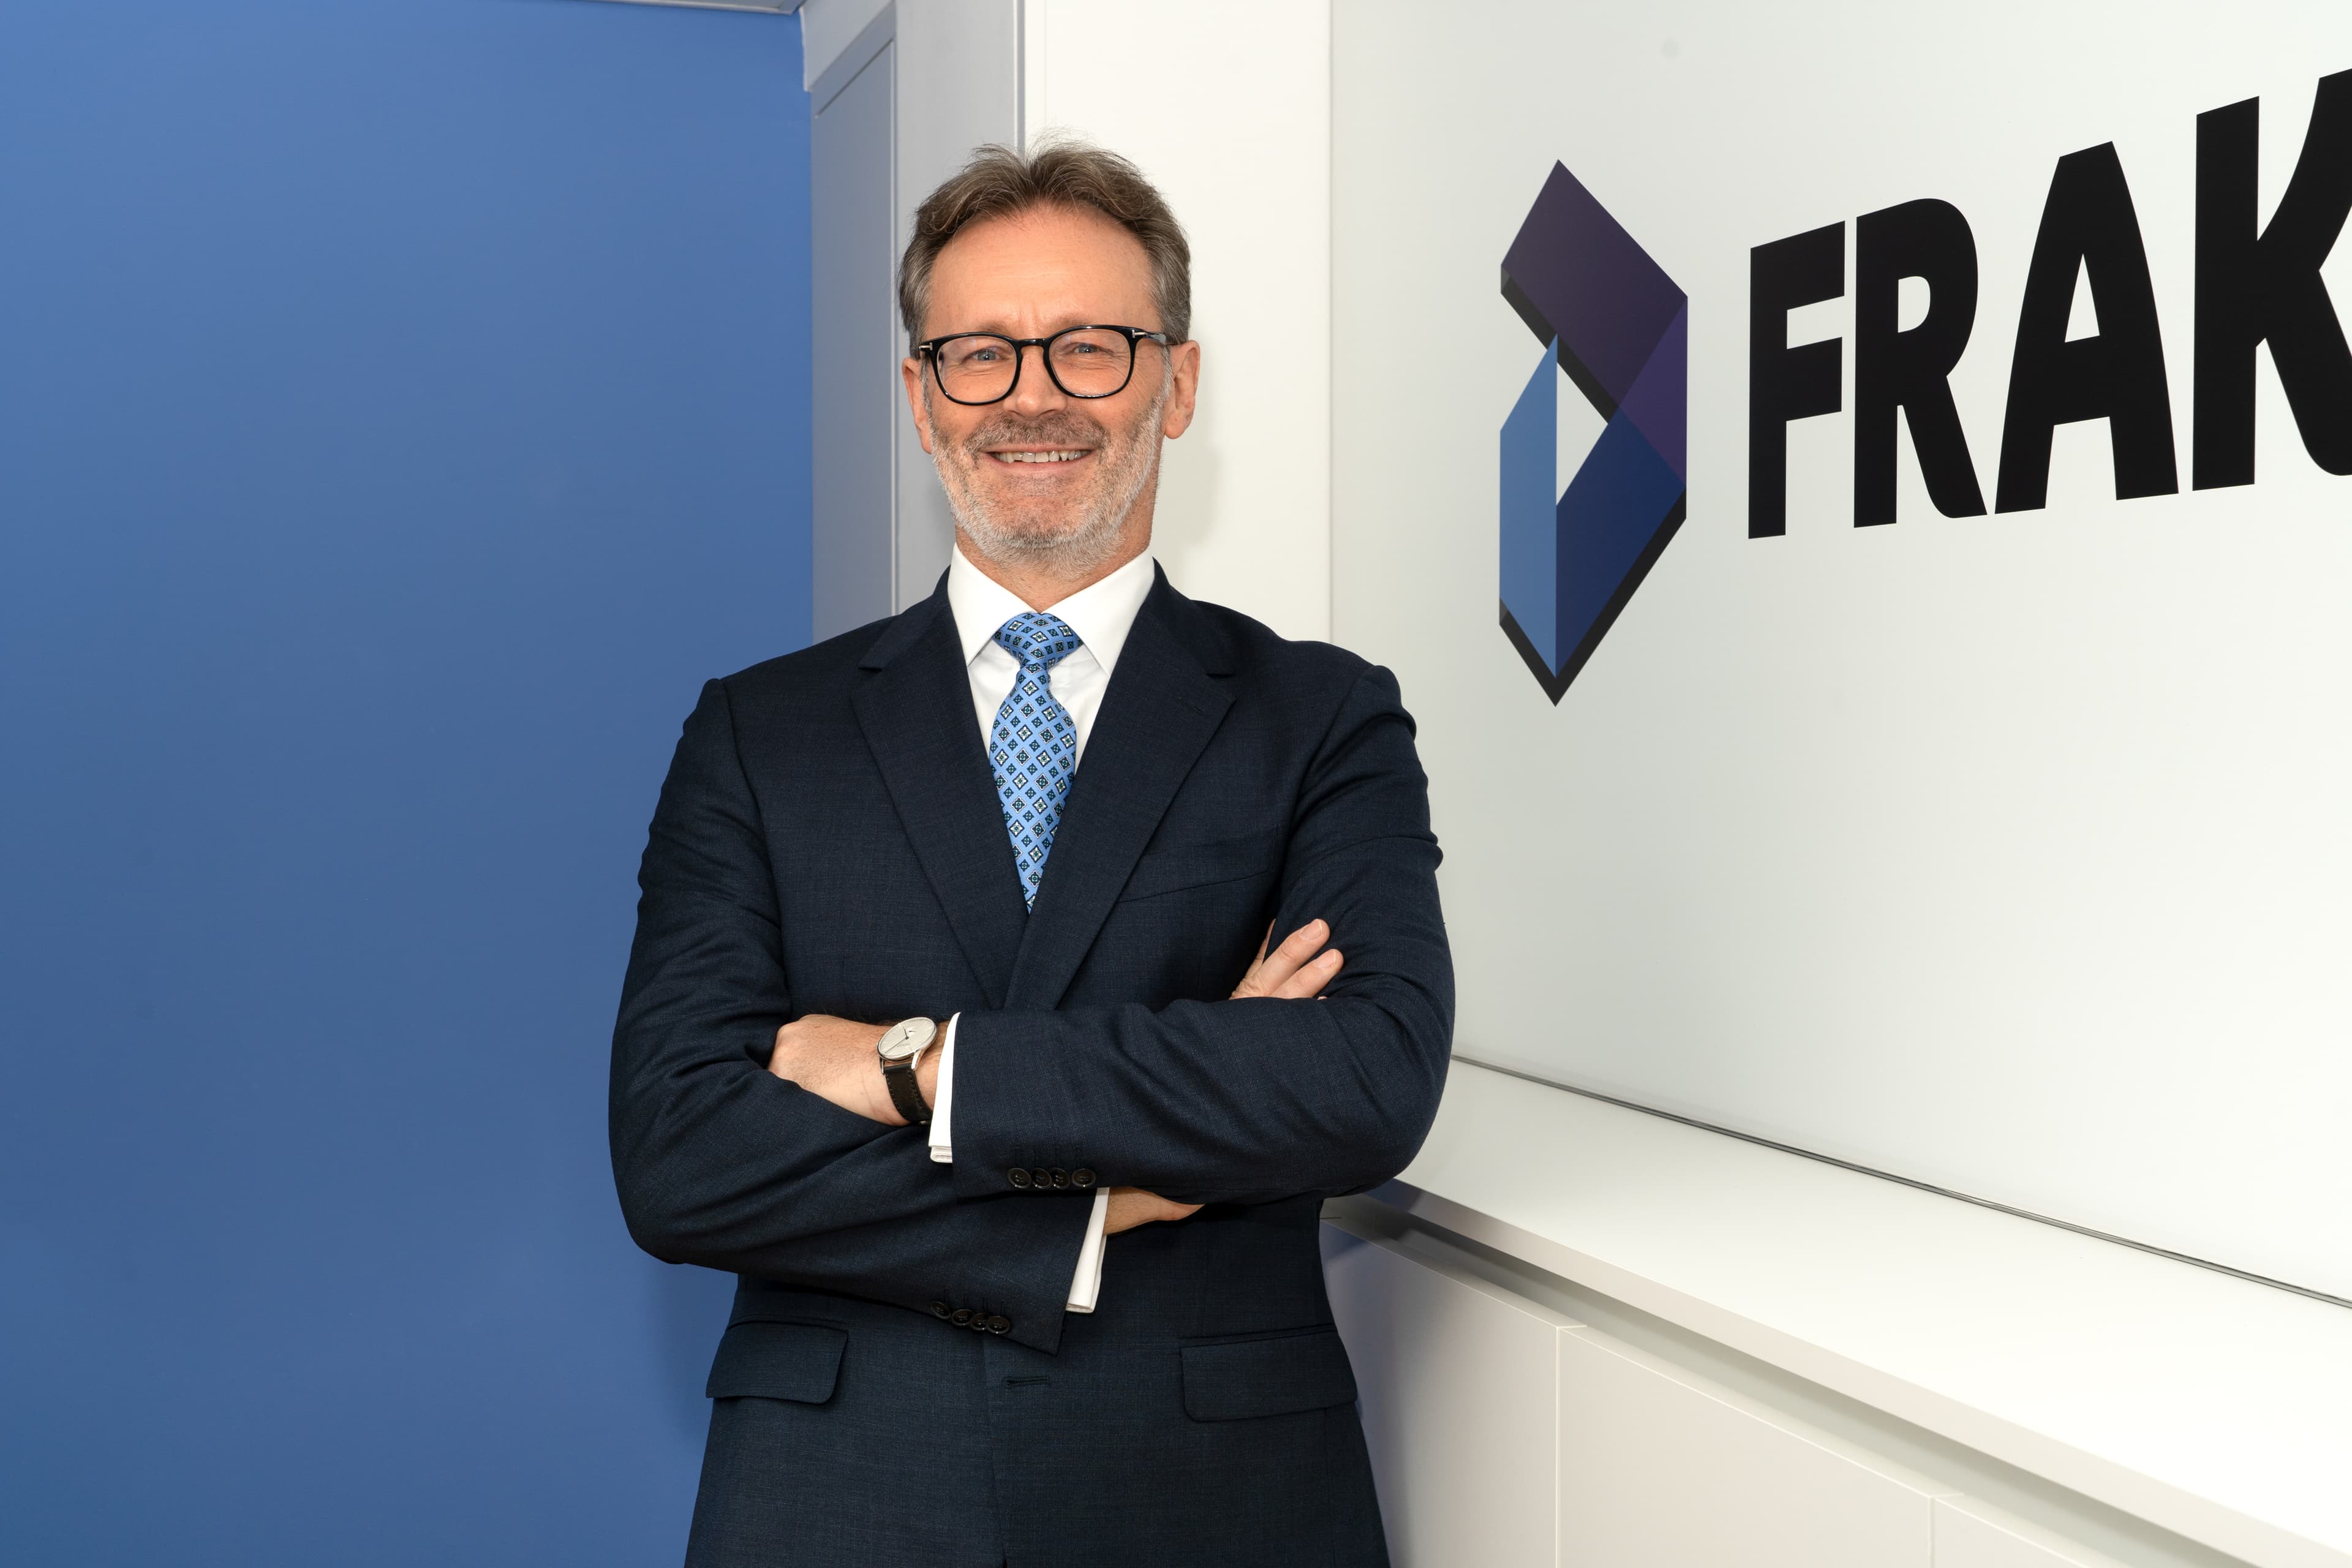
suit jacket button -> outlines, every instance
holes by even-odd
[[[1049,1173],[1052,1186],[1056,1189],[1067,1188],[1069,1182],[1068,1173],[1060,1168],[1053,1168]]]
[[[969,1309],[958,1309],[951,1315],[950,1321],[957,1326],[969,1326],[975,1316],[974,1312]]]
[[[930,1310],[936,1318],[946,1320],[951,1316],[951,1309],[947,1303],[936,1300],[930,1303]]]
[[[1012,1326],[1010,1321],[1002,1315],[989,1317],[986,1327],[990,1332],[1000,1335],[1007,1333]]]
[[[1031,1184],[1031,1174],[1027,1170],[1016,1168],[1008,1173],[1010,1184],[1016,1189],[1026,1189]]]
[[[1051,1173],[1044,1169],[1033,1169],[1027,1173],[1031,1185],[1035,1188],[1048,1188],[1051,1184]]]
[[[1081,1166],[1070,1173],[1070,1180],[1073,1185],[1080,1189],[1088,1189],[1094,1186],[1097,1179],[1096,1173],[1089,1168]]]
[[[986,1314],[974,1312],[969,1326],[976,1331],[988,1331],[989,1319]]]

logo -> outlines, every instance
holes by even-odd
[[[1501,292],[1542,345],[1542,357],[1502,427],[1500,441],[1500,626],[1555,705],[1579,674],[1685,520],[1687,383],[1686,296],[1565,167],[1557,163],[1503,259]],[[1606,425],[1563,487],[1562,396],[1585,399]]]
[[[2193,226],[2182,238],[2193,263],[2190,485],[2197,491],[2252,484],[2256,476],[2257,350],[2263,347],[2306,453],[2325,473],[2352,476],[2352,354],[2323,272],[2352,213],[2352,69],[2320,79],[2303,146],[2266,222],[2259,186],[2260,99],[2251,99],[2198,114],[2194,127]],[[1995,513],[2036,511],[2048,506],[2054,428],[2088,420],[2105,423],[2118,502],[2179,493],[2176,423],[2157,293],[2135,200],[2114,142],[2060,156],[2050,182],[2022,286],[1992,493]],[[1970,342],[1980,285],[1977,246],[1967,216],[1944,200],[1918,198],[1853,219],[1853,524],[1866,528],[1897,521],[1897,416],[1905,422],[1927,500],[1947,519],[1984,515],[1985,495],[1949,381]],[[1754,247],[1750,253],[1748,536],[1784,536],[1788,519],[1787,427],[1792,421],[1843,412],[1844,340],[1786,342],[1790,311],[1847,296],[1847,225],[1843,220]],[[1898,323],[1898,288],[1908,279],[1927,284],[1927,314],[1907,329]],[[2095,330],[2079,335],[2074,328],[2077,294],[2087,296]]]

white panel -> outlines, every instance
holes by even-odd
[[[1937,1499],[1933,1513],[1934,1568],[2123,1568],[2114,1558],[2059,1539],[1990,1507],[1964,1498]]]
[[[1066,128],[1134,159],[1166,194],[1193,244],[1193,334],[1204,346],[1199,419],[1166,453],[1153,548],[1181,591],[1252,614],[1289,637],[1329,636],[1329,10],[1326,0],[1188,0],[1184,5],[1106,5],[1097,0],[1028,0],[1025,9],[1024,132]]]
[[[1326,1270],[1334,1314],[1354,1365],[1392,1561],[1398,1568],[1535,1568],[1553,1564],[1557,1437],[1555,1405],[1556,1316],[1327,1226],[1323,1228]]]
[[[2257,366],[2257,482],[2192,489],[2198,115],[2260,99],[2259,209],[2267,216],[2302,152],[2320,77],[2352,67],[2352,8],[2336,0],[1993,0],[1965,6],[1733,0],[1499,1],[1471,9],[1362,0],[1335,11],[1333,209],[1336,631],[1397,671],[1417,715],[1441,839],[1465,1053],[2315,1289],[2352,1297],[2352,728],[2339,721],[2352,688],[2352,485],[2307,456],[2272,369]],[[1979,286],[1973,334],[1950,384],[1987,504],[1993,502],[2026,268],[2059,158],[2112,142],[2129,187],[2168,360],[2180,493],[2116,500],[2105,419],[2059,427],[2045,509],[1942,518],[1901,446],[1898,523],[1853,527],[1851,408],[1792,426],[1787,535],[1747,537],[1750,247],[1916,199],[1951,203],[1972,227]],[[1689,296],[1688,519],[1556,708],[1497,629],[1499,429],[1542,352],[1498,289],[1498,267],[1557,160]],[[1790,330],[1838,337],[1851,381],[1852,295]],[[2352,309],[2352,241],[2336,244],[2335,309]],[[1411,388],[1400,391],[1395,343],[1411,342]]]
[[[984,143],[1012,144],[1019,140],[1021,9],[1019,0],[896,0],[900,81],[898,163],[901,241],[911,229],[912,212],[925,195],[962,166],[974,148]]]
[[[911,233],[914,210],[929,193],[963,165],[975,147],[987,143],[1014,144],[1020,137],[1020,0],[896,0],[898,74],[897,166],[898,216],[892,252],[893,290],[897,260]],[[902,397],[893,414],[897,492],[893,608],[902,608],[929,595],[948,563],[954,533],[954,520],[929,454],[924,452]],[[907,341],[902,331],[894,342],[902,355]]]
[[[1583,1329],[1560,1330],[1560,1562],[1574,1568],[1929,1568],[1931,1496],[1924,1485],[1864,1464],[1853,1452],[1681,1377]]]
[[[804,86],[814,89],[819,79],[847,51],[869,25],[889,5],[892,0],[809,0],[798,12],[803,31]]]
[[[892,430],[906,416],[899,387],[889,273],[893,258],[891,163],[895,46],[886,43],[817,112],[812,124],[811,176],[813,292],[812,357],[814,385],[832,390],[813,399],[813,634],[820,640],[891,614]]]

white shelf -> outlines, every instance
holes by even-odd
[[[1432,1137],[1400,1180],[1372,1194],[1432,1223],[2262,1568],[2352,1568],[2352,1310],[1570,1093],[1457,1061]]]

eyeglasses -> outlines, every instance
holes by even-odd
[[[1016,339],[992,333],[960,333],[915,343],[915,353],[929,357],[940,390],[950,400],[967,406],[992,404],[1009,397],[1017,384],[1026,348],[1038,346],[1049,378],[1064,395],[1086,400],[1111,396],[1125,389],[1133,375],[1137,342],[1148,340],[1167,348],[1171,342],[1166,333],[1123,326],[1092,325],[1069,328],[1045,338]]]

